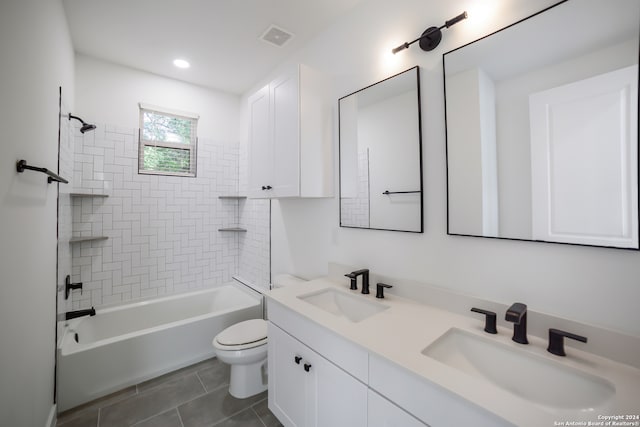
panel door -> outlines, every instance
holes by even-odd
[[[272,128],[274,176],[273,183],[275,197],[292,197],[300,195],[300,145],[299,122],[299,81],[298,68],[294,66],[292,70],[270,83],[270,108]]]
[[[535,94],[530,97],[532,189],[532,237],[536,240],[577,243],[618,247],[638,247],[638,176],[637,93],[638,65],[629,67]]]
[[[270,322],[268,331],[269,343],[268,355],[269,383],[269,408],[285,427],[366,427],[367,417],[367,386],[362,383]]]
[[[308,398],[308,374],[304,369],[302,358],[303,345],[291,337],[269,321],[268,328],[268,404],[269,408],[285,427],[300,427],[308,425],[309,402],[313,402]]]
[[[311,406],[312,412],[309,413],[310,419],[308,426],[319,427],[365,427],[367,423],[367,386],[356,379],[326,359],[316,353],[308,355],[312,365],[310,371],[315,370],[315,384],[309,383],[309,397],[315,400]]]
[[[249,163],[248,196],[255,198],[262,198],[269,197],[274,191],[267,188],[270,186],[273,187],[273,154],[270,137],[269,94],[269,87],[265,86],[249,98]]]

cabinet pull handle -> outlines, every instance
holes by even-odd
[[[304,370],[307,372],[309,372],[312,365],[310,364],[306,364],[305,362],[304,366]]]
[[[300,364],[300,362],[302,359],[302,357],[300,356],[296,356],[295,355],[294,360],[296,364]]]
[[[262,186],[262,190],[268,190],[272,189],[272,186],[268,185],[266,186]]]

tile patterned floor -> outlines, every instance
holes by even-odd
[[[58,415],[57,427],[121,427],[125,426],[150,427],[277,427],[283,426],[267,408],[267,392],[245,399],[235,399],[228,392],[229,366],[213,358],[128,388],[72,409]]]

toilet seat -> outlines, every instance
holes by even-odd
[[[223,350],[240,350],[258,347],[267,343],[267,322],[262,319],[251,319],[231,326],[226,329],[216,336],[213,342],[214,347]]]

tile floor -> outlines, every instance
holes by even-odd
[[[267,408],[267,392],[245,399],[237,399],[228,394],[229,366],[213,358],[125,389],[67,411],[58,415],[57,427],[121,427],[125,426],[154,427],[277,427],[283,426]]]

